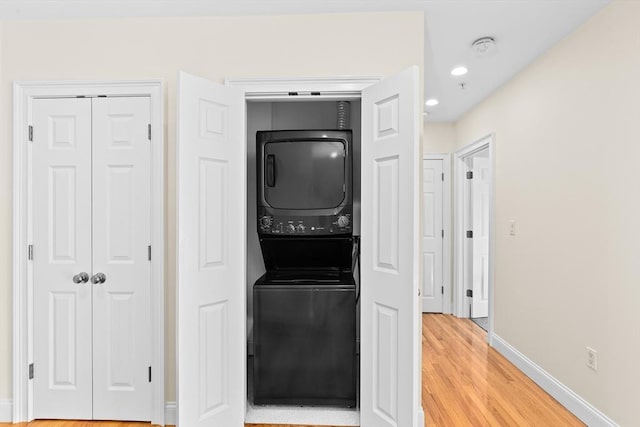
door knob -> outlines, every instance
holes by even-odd
[[[81,272],[81,273],[74,275],[72,281],[77,284],[82,283],[86,283],[89,279],[89,277],[87,273],[85,272]]]
[[[90,279],[93,284],[101,284],[105,282],[106,281],[106,277],[105,274],[100,272],[92,276],[91,279]]]

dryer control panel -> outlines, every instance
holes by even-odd
[[[271,215],[266,212],[259,212],[258,223],[258,233],[263,235],[284,236],[300,236],[339,235],[352,234],[352,212],[343,210],[338,214],[334,215],[312,216],[280,215]]]

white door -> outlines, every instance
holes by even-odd
[[[364,90],[362,96],[362,182],[361,199],[362,249],[361,382],[361,425],[367,427],[418,427],[419,422],[421,382],[421,324],[419,304],[419,272],[420,242],[419,237],[420,205],[419,181],[421,164],[419,142],[420,127],[419,77],[417,67],[412,67]]]
[[[146,421],[150,420],[150,265],[147,254],[150,236],[150,149],[147,134],[150,111],[149,98],[72,98],[68,99],[36,99],[33,104],[33,184],[34,360],[34,418],[45,418],[135,420]],[[91,283],[98,273],[105,274],[105,283]]]
[[[471,160],[473,171],[473,178],[471,182],[471,204],[473,223],[473,233],[472,246],[473,260],[472,287],[473,291],[471,317],[488,317],[489,277],[488,273],[489,261],[489,201],[490,179],[489,158],[476,155]]]
[[[35,418],[57,418],[92,419],[92,342],[91,320],[92,286],[87,282],[74,283],[73,278],[81,273],[92,275],[91,229],[91,99],[74,98],[70,99],[37,99],[33,101],[32,190],[33,234],[34,332],[33,376],[34,398],[33,414]]]
[[[150,120],[150,100],[146,97],[132,98],[95,98],[92,103],[93,113],[93,274],[103,273],[107,279],[104,283],[93,285],[93,419],[150,420],[151,412],[149,367],[151,358],[150,263],[148,250],[151,232],[150,215],[150,141],[147,133]]]
[[[219,85],[198,77],[182,73],[179,78],[177,160],[178,210],[178,281],[177,285],[178,309],[178,427],[239,427],[244,425],[246,394],[246,314],[245,283],[246,193],[245,110],[244,94],[240,90]]]
[[[423,216],[422,231],[422,262],[423,268],[422,301],[422,312],[432,312],[441,313],[443,309],[443,243],[444,239],[443,222],[443,161],[438,159],[424,159],[423,164],[423,200],[422,208]]]

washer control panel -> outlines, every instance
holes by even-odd
[[[348,234],[352,233],[352,212],[343,210],[339,214],[322,216],[298,216],[270,215],[265,212],[260,212],[258,219],[258,233],[270,235],[300,236],[331,235]]]

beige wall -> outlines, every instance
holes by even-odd
[[[621,425],[638,425],[640,369],[640,180],[637,173],[640,156],[640,86],[636,84],[640,71],[640,1],[618,1],[609,6],[459,121],[456,128],[458,148],[495,131],[496,181],[495,332],[560,381]],[[598,350],[598,373],[586,368],[586,345]],[[508,220],[517,220],[517,236],[508,236]]]
[[[431,153],[432,154],[451,153],[454,149],[456,142],[455,123],[451,122],[425,122],[423,133],[423,154]]]
[[[11,332],[11,236],[12,106],[11,84],[14,80],[99,79],[109,80],[162,78],[166,83],[166,147],[168,155],[167,176],[167,262],[166,307],[167,401],[175,400],[174,344],[175,252],[175,164],[173,154],[175,150],[175,134],[176,76],[179,69],[220,82],[226,77],[307,77],[348,75],[385,76],[413,65],[423,66],[423,17],[421,13],[385,13],[305,16],[174,18],[24,22],[5,22],[0,33],[2,44],[0,103],[0,196],[3,201],[0,213],[0,399],[12,397]]]

